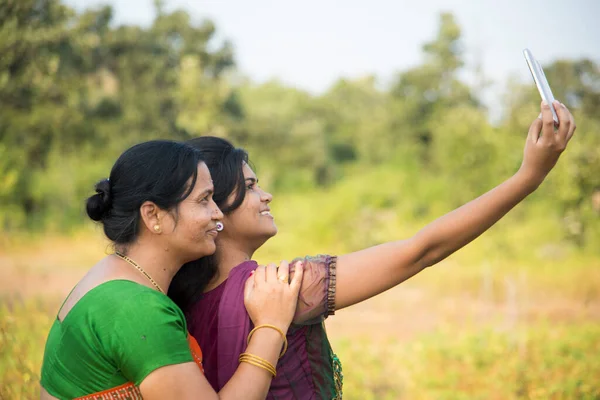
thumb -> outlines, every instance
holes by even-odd
[[[543,123],[542,119],[538,117],[531,124],[529,129],[527,138],[533,142],[536,143],[539,137],[540,131],[541,133]]]
[[[290,283],[290,287],[293,293],[297,296],[301,287],[304,270],[304,266],[301,260],[295,264],[295,267],[294,276],[292,279]]]

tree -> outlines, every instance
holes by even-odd
[[[584,59],[571,61],[567,60],[558,60],[544,67],[545,73],[553,91],[555,98],[564,102],[571,110],[577,120],[577,132],[568,149],[544,186],[543,191],[545,197],[550,199],[560,207],[560,214],[564,222],[566,236],[582,246],[588,241],[599,237],[600,232],[597,222],[598,212],[594,207],[594,195],[600,191],[600,138],[597,133],[600,129],[600,67],[591,60]],[[515,86],[513,92],[504,131],[524,131],[540,102],[539,94],[533,83],[522,86]]]
[[[115,157],[127,147],[139,141],[157,138],[186,138],[218,127],[225,132],[241,113],[232,89],[223,84],[225,75],[234,63],[230,44],[214,45],[215,25],[209,20],[196,25],[184,11],[165,13],[160,1],[156,3],[157,16],[151,27],[127,26],[111,27],[112,9],[106,6],[85,11],[79,15],[58,0],[8,0],[0,3],[0,100],[0,151],[4,157],[0,169],[6,176],[0,183],[0,200],[11,212],[0,216],[0,224],[8,228],[27,225],[43,228],[46,222],[61,226],[71,219],[80,217],[82,199],[89,195],[93,181],[105,177]],[[66,211],[63,204],[73,204]]]
[[[443,12],[440,16],[440,25],[436,38],[423,46],[425,59],[423,64],[400,74],[396,82],[391,89],[391,94],[406,112],[402,112],[403,123],[410,125],[412,129],[412,140],[420,144],[422,149],[424,160],[428,159],[427,150],[433,138],[430,124],[440,110],[467,105],[478,107],[479,103],[472,94],[470,88],[458,79],[458,74],[464,63],[462,59],[461,31],[452,14]]]

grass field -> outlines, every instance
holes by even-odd
[[[562,241],[557,220],[531,209],[524,220],[522,211],[517,211],[467,248],[396,288],[361,304],[340,311],[326,322],[330,339],[344,366],[344,399],[600,399],[600,260],[594,252],[576,250]],[[0,400],[37,398],[40,366],[46,336],[61,301],[89,266],[110,250],[98,230],[86,229],[76,235],[3,239],[0,248]],[[364,229],[352,229],[344,224],[334,205],[315,206],[321,199],[316,196],[302,202],[289,199],[273,206],[281,232],[256,257],[263,262],[326,251],[340,253],[396,237],[406,237],[423,223],[399,218],[400,212],[344,203],[344,208],[354,223],[363,224]],[[288,206],[297,209],[295,213],[287,212]],[[312,212],[314,216],[297,219]]]

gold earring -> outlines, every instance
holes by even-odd
[[[157,223],[153,228],[155,232],[159,233],[160,231],[160,227]]]

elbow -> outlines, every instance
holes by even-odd
[[[421,259],[421,265],[423,269],[430,267],[437,264],[449,256],[452,252],[446,250],[441,248],[435,248],[427,250]]]
[[[429,267],[433,266],[443,260],[443,257],[427,257],[422,260],[421,261],[421,269],[423,270]]]
[[[415,235],[412,239],[413,244],[412,247],[413,251],[412,252],[416,257],[415,263],[416,263],[421,271],[436,264],[448,257],[453,252],[450,247],[436,236],[434,236],[430,230],[423,230]]]
[[[438,262],[441,255],[439,251],[436,251],[435,246],[429,246],[422,236],[417,235],[410,239],[409,239],[408,243],[404,242],[404,254],[408,256],[406,260],[406,265],[414,269],[416,274],[428,267],[433,265]]]

